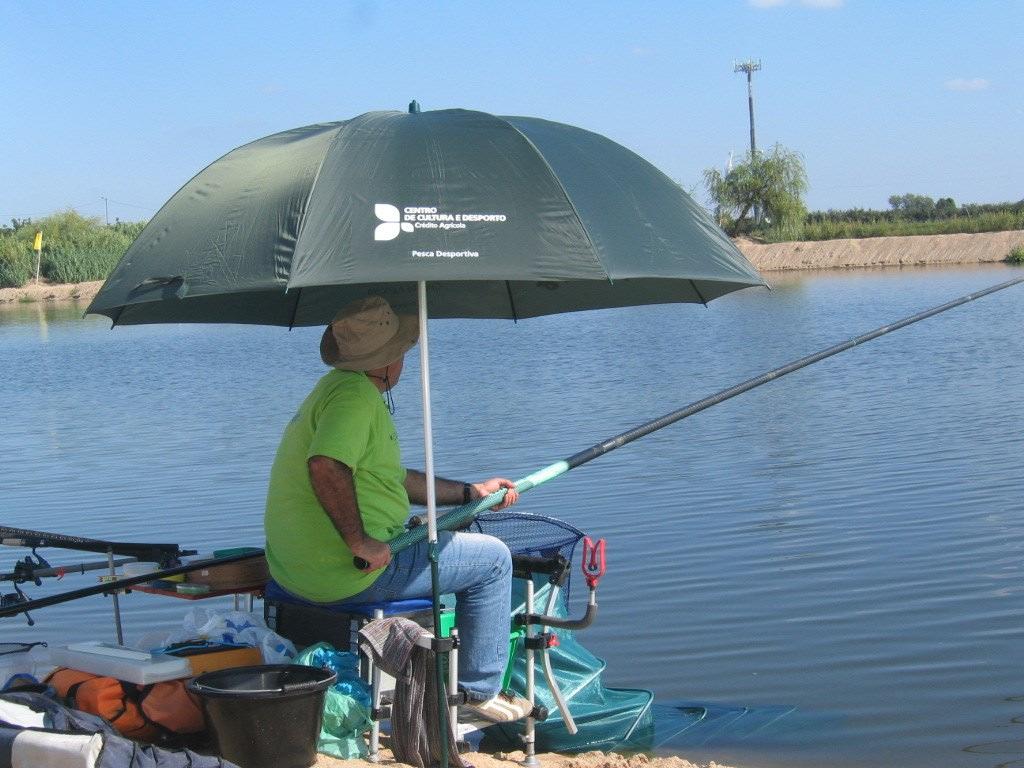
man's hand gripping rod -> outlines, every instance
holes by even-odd
[[[480,514],[503,500],[508,489],[502,488],[496,492],[467,504],[457,507],[437,518],[437,530],[453,530],[469,523]],[[515,482],[514,487],[517,492],[522,493],[562,474],[569,469],[565,462],[558,462]],[[393,554],[426,540],[427,536],[427,525],[421,525],[410,529],[390,540],[388,544]],[[361,570],[369,564],[361,558],[355,557],[353,561],[355,566]]]

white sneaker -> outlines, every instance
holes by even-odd
[[[532,706],[528,700],[516,696],[510,692],[502,691],[491,698],[483,701],[468,701],[463,707],[459,720],[464,722],[505,723],[520,720],[528,716],[532,710]]]

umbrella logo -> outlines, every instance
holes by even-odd
[[[376,217],[382,222],[376,226],[374,233],[374,241],[386,241],[395,239],[402,231],[410,233],[414,231],[413,223],[401,222],[401,215],[399,209],[394,205],[378,203],[373,207]]]

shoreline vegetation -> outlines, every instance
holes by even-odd
[[[761,272],[986,263],[995,262],[1024,263],[1024,218],[1015,215],[999,216],[985,209],[978,216],[930,221],[881,222],[911,227],[913,231],[931,229],[930,233],[898,234],[773,242],[763,242],[744,235],[733,239],[741,251]],[[68,210],[37,221],[13,221],[11,227],[0,227],[0,306],[42,302],[90,302],[105,278],[146,223],[119,221],[110,226]],[[43,245],[39,260],[39,282],[35,282],[36,254],[32,249],[36,232],[42,232]],[[999,223],[1015,227],[996,231],[974,231],[979,227]],[[849,230],[856,222],[830,227],[831,235]],[[809,214],[808,233],[817,232],[810,225],[818,214]],[[878,221],[868,225],[877,229]]]
[[[1009,262],[1019,264],[1024,262],[1024,229],[1011,231],[964,234],[900,236],[772,243],[759,243],[746,238],[738,238],[735,243],[760,272],[768,273],[801,270],[822,270]],[[99,290],[103,280],[59,282],[42,279],[38,285],[31,280],[21,287],[0,287],[0,307],[39,302],[89,302]]]

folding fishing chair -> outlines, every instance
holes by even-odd
[[[358,653],[358,631],[368,622],[389,617],[407,617],[426,627],[432,626],[432,601],[428,599],[414,599],[369,603],[341,603],[326,605],[304,600],[288,592],[271,579],[265,587],[264,617],[269,628],[290,640],[300,649],[324,641],[339,650]],[[383,681],[381,672],[369,655],[360,654],[362,675],[371,687],[371,732],[369,748],[370,761],[376,762],[379,757],[380,723],[391,715],[383,700]],[[454,614],[450,611],[442,611],[440,636],[447,638],[454,624]],[[452,691],[457,688],[457,648],[453,646],[448,685]]]
[[[567,728],[574,734],[576,727],[560,692],[545,651],[558,641],[548,628],[581,629],[590,624],[596,615],[595,587],[604,570],[604,541],[594,544],[577,528],[553,518],[518,512],[495,512],[478,516],[469,529],[498,537],[508,545],[513,555],[514,578],[523,581],[526,601],[510,613],[510,654],[502,685],[509,686],[517,653],[525,652],[527,675],[525,697],[534,700],[535,661],[540,660],[543,674]],[[265,617],[268,627],[302,647],[325,641],[340,650],[358,651],[358,630],[368,622],[387,617],[402,616],[428,627],[432,625],[432,600],[416,599],[377,603],[340,603],[329,606],[302,600],[270,580],[265,589]],[[560,590],[567,594],[574,549],[581,539],[584,543],[584,572],[592,593],[585,617],[574,621],[548,615]],[[382,678],[372,659],[363,655],[362,670],[371,687],[371,715],[370,760],[376,761],[379,754],[380,722],[389,718],[389,710],[382,700]],[[536,705],[525,725],[526,765],[535,765],[534,725],[548,717],[546,707]],[[456,722],[458,642],[451,642],[448,684],[452,723]],[[545,592],[549,599],[545,613],[534,612],[534,578],[544,578],[550,583]],[[451,638],[456,613],[446,609],[441,615],[440,639]]]

